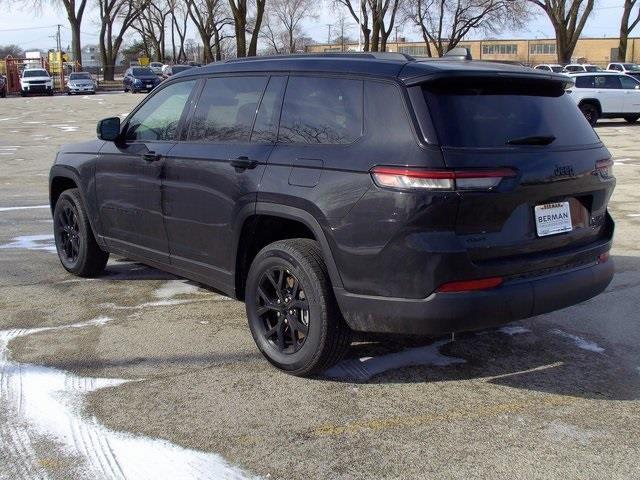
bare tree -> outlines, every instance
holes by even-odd
[[[386,51],[386,45],[395,23],[396,14],[400,6],[404,0],[360,0],[359,5],[356,4],[356,0],[334,0],[336,4],[346,7],[349,12],[356,22],[360,21],[360,26],[364,39],[364,51]],[[359,14],[355,11],[358,7],[360,11]],[[369,28],[369,21],[371,18],[371,28]]]
[[[587,20],[593,9],[595,0],[528,0],[528,1],[544,10],[553,25],[556,35],[557,54],[559,63],[570,63],[573,52]]]
[[[187,32],[187,27],[189,19],[187,2],[184,0],[168,0],[169,11],[171,19],[171,33],[172,59],[175,63],[179,63],[186,58],[185,48],[185,44]],[[176,34],[178,38],[178,45],[176,48]]]
[[[221,60],[222,56],[221,42],[228,36],[223,33],[226,26],[231,25],[233,22],[229,15],[224,0],[187,0],[188,13],[200,36],[203,46],[203,59],[204,63],[209,63],[215,60]]]
[[[631,33],[640,22],[640,6],[634,13],[633,11],[635,7],[639,5],[637,0],[625,0],[620,28],[620,37],[618,51],[618,61],[626,61],[627,46],[629,34]]]
[[[368,9],[368,0],[334,0],[334,4],[344,6],[356,22],[359,22],[359,29],[361,30],[363,39],[363,51],[368,52],[370,49],[371,35],[371,30],[369,27],[369,17],[370,13]]]
[[[297,39],[301,34],[300,24],[304,18],[316,18],[315,9],[317,5],[317,1],[313,0],[271,0],[269,10],[264,17],[264,27],[261,35],[278,54],[284,51],[291,53],[295,53],[297,49]]]
[[[141,35],[146,50],[155,61],[164,62],[166,57],[166,48],[165,43],[167,20],[171,12],[171,7],[168,1],[164,0],[153,0],[148,6],[138,17],[136,22],[131,26]]]
[[[266,0],[252,0],[250,5],[247,0],[229,0],[229,3],[234,22],[236,42],[236,51],[237,57],[255,56],[257,52],[257,44],[265,9]],[[251,36],[248,49],[246,42],[246,33],[251,31]],[[253,12],[253,26],[248,18],[250,8]]]
[[[528,16],[527,4],[523,1],[505,0],[407,0],[403,7],[403,12],[406,18],[413,22],[420,30],[425,42],[428,56],[442,56],[448,51],[454,48],[472,31],[487,33],[492,33],[504,28],[517,26],[523,23]]]
[[[114,70],[117,57],[122,45],[124,36],[138,18],[141,13],[147,8],[151,0],[97,0],[98,2],[101,27],[99,34],[99,45],[105,80],[114,80]]]
[[[75,61],[80,65],[82,60],[81,49],[81,40],[80,36],[81,30],[81,26],[88,0],[4,0],[0,0],[0,4],[4,3],[11,4],[17,4],[21,9],[33,12],[40,12],[44,4],[48,3],[52,5],[61,5],[64,7],[69,23],[72,39],[72,53]]]

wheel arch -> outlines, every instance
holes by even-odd
[[[602,115],[602,109],[601,104],[599,100],[595,98],[584,98],[579,102],[578,107],[579,107],[586,104],[591,104],[595,106],[598,110],[598,115]]]
[[[309,238],[317,241],[320,246],[329,275],[333,287],[342,287],[342,281],[326,236],[319,222],[310,213],[298,208],[284,205],[258,202],[254,211],[243,216],[238,226],[234,252],[235,264],[235,297],[243,301],[244,293],[244,287],[248,270],[253,259],[260,249],[272,242],[289,238]],[[261,235],[256,234],[258,229],[266,227],[266,234]]]

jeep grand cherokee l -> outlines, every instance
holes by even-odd
[[[601,293],[613,277],[613,262],[608,258],[614,226],[606,208],[615,183],[610,155],[575,104],[565,94],[566,76],[499,64],[468,61],[417,61],[400,54],[349,54],[259,58],[221,62],[173,76],[156,89],[126,119],[108,118],[98,123],[98,139],[62,148],[50,172],[50,198],[57,249],[63,267],[79,276],[99,275],[112,252],[205,284],[245,303],[250,330],[262,354],[277,367],[299,376],[319,372],[336,362],[348,347],[352,331],[438,334],[489,327],[570,306]]]

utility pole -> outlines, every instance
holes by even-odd
[[[61,26],[59,23],[57,26],[57,51],[60,52],[61,52],[61,34],[60,32]]]
[[[331,44],[331,32],[332,24],[326,24],[327,28],[328,26],[328,31],[327,44]]]

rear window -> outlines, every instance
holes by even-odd
[[[91,75],[88,73],[71,73],[69,77],[70,80],[91,80]]]
[[[591,144],[598,143],[599,139],[575,104],[564,92],[563,84],[556,82],[529,81],[508,79],[449,79],[423,85],[423,91],[441,144],[447,146],[473,148],[506,147],[511,141],[533,137],[556,137],[550,145],[554,147]]]

